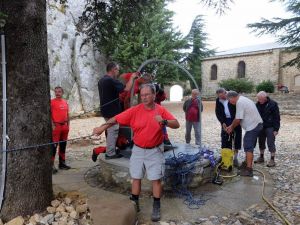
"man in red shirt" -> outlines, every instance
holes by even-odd
[[[59,145],[59,169],[62,169],[67,170],[71,168],[65,163],[65,154],[68,136],[69,128],[69,116],[68,114],[69,110],[67,101],[62,98],[63,94],[63,90],[62,87],[55,87],[55,90],[54,88],[56,98],[52,99],[51,102],[51,109],[52,131],[53,129],[52,134],[53,142],[59,142],[61,143],[58,144],[54,144],[52,147],[52,153],[53,173],[57,173],[57,170],[54,165],[55,158],[57,146]],[[65,141],[64,142],[60,142],[61,141]]]
[[[117,123],[129,126],[133,129],[134,134],[133,139],[134,144],[130,161],[130,174],[132,178],[132,194],[130,198],[135,203],[139,212],[139,205],[138,201],[141,188],[141,180],[144,176],[145,172],[147,173],[147,178],[152,181],[153,198],[154,198],[152,215],[151,217],[152,221],[160,221],[160,199],[162,192],[161,178],[164,176],[164,167],[165,159],[163,153],[163,137],[162,126],[164,125],[174,129],[179,128],[179,124],[172,114],[171,114],[163,107],[155,103],[155,86],[152,84],[143,84],[140,90],[140,94],[142,103],[136,106],[132,107],[110,119],[100,127],[94,128],[93,133],[99,135],[111,126]]]
[[[185,113],[186,117],[186,132],[185,136],[186,142],[187,143],[189,144],[191,140],[191,133],[192,127],[194,127],[195,137],[195,143],[196,145],[200,145],[200,128],[199,111],[199,107],[201,104],[201,111],[203,111],[203,107],[198,97],[200,93],[199,93],[198,89],[193,89],[192,92],[192,97],[184,102],[183,109]]]

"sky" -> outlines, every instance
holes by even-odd
[[[175,27],[176,27],[185,35],[189,32],[192,22],[197,15],[203,15],[205,22],[205,32],[208,33],[209,37],[208,43],[210,48],[215,48],[219,51],[227,50],[240,47],[275,42],[276,40],[272,35],[265,35],[258,38],[253,32],[252,34],[250,29],[245,26],[250,23],[259,22],[262,18],[271,19],[275,17],[287,18],[289,14],[285,10],[281,2],[271,2],[268,0],[235,0],[230,6],[231,9],[227,11],[225,15],[217,15],[215,10],[203,5],[199,0],[177,0],[167,6],[169,9],[175,12],[173,22]]]

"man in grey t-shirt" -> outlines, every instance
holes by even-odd
[[[241,126],[246,132],[243,139],[243,144],[244,150],[246,154],[246,166],[241,168],[240,175],[243,176],[253,176],[253,153],[256,143],[259,134],[263,127],[262,125],[263,121],[253,101],[245,97],[240,95],[234,91],[228,91],[227,96],[231,104],[236,105],[236,115],[234,120],[231,125],[227,128],[227,132],[230,133],[232,132],[234,128],[240,124]]]

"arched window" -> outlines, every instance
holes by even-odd
[[[217,80],[217,65],[215,64],[211,66],[211,80]]]
[[[238,78],[245,78],[246,65],[244,61],[239,61],[238,66],[238,72],[237,70],[238,74]]]

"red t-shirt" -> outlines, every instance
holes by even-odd
[[[155,120],[155,115],[161,115],[162,118],[168,120],[175,120],[175,117],[164,108],[156,103],[155,108],[150,110],[146,109],[143,104],[139,104],[139,105],[132,107],[125,111],[115,116],[117,122],[123,125],[130,126],[133,130],[134,135],[133,138],[134,143],[139,146],[144,148],[156,146],[163,142],[163,134],[161,125]]]
[[[186,116],[186,119],[191,122],[199,122],[199,108],[198,104],[197,99],[193,99]]]
[[[132,77],[133,73],[126,73],[124,74],[123,74],[119,77],[123,78],[126,83],[129,82],[130,78]],[[139,84],[138,80],[135,80],[134,83],[134,94],[137,94],[139,91]],[[130,96],[130,92],[128,92],[129,98]]]
[[[67,101],[63,99],[58,99],[56,98],[51,100],[51,117],[53,122],[61,123],[69,121],[68,120],[68,112],[69,110]]]

